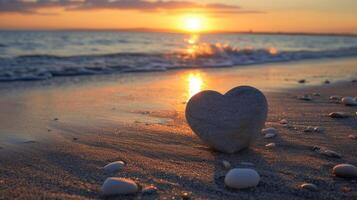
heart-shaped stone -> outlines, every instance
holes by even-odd
[[[267,117],[268,107],[267,101],[263,93],[257,89],[249,86],[241,86],[232,89],[223,95],[215,91],[208,90],[198,93],[191,98],[187,104],[186,111],[186,118],[191,128],[200,138],[202,140],[211,147],[219,151],[227,153],[233,153],[248,147],[260,133],[265,123]]]

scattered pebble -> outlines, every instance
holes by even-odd
[[[305,132],[313,132],[314,131],[314,127],[310,126],[309,126],[305,128],[304,131]]]
[[[325,80],[324,83],[326,84],[330,84],[330,81],[329,80]]]
[[[274,143],[268,143],[270,144],[266,144],[265,147],[272,148],[276,146],[276,144]]]
[[[52,119],[55,121],[56,121],[60,120],[57,118]]]
[[[122,161],[116,161],[111,163],[110,163],[103,167],[104,171],[107,173],[113,173],[117,171],[118,171],[125,166],[125,163]]]
[[[355,135],[350,134],[348,137],[349,138],[353,140],[356,140],[357,138],[357,136]]]
[[[157,187],[156,187],[152,185],[150,186],[145,187],[142,189],[142,193],[145,194],[152,194],[157,193],[158,190]]]
[[[226,160],[222,160],[222,165],[223,165],[225,169],[231,169],[232,166],[231,166],[230,162]]]
[[[304,79],[302,79],[297,82],[300,83],[303,84],[301,83],[306,83],[306,80]]]
[[[312,93],[313,96],[322,96],[318,93]]]
[[[280,119],[280,124],[288,124],[288,121],[286,119],[282,119],[281,121]]]
[[[191,196],[191,194],[187,192],[183,192],[181,195],[182,200],[189,200]]]
[[[324,128],[317,126],[318,127],[314,127],[313,131],[316,132],[320,133],[323,132],[324,132]]]
[[[344,97],[341,99],[341,103],[347,106],[356,106],[357,104],[357,102],[354,98],[350,97]]]
[[[79,138],[73,137],[73,141],[77,141],[78,139]]]
[[[313,146],[312,149],[312,151],[319,151],[321,148],[317,146]]]
[[[319,150],[320,154],[333,158],[341,158],[342,156],[338,153],[334,151],[326,149],[324,150],[320,150],[320,152]]]
[[[253,187],[257,186],[260,180],[260,176],[259,175],[255,170],[246,168],[234,168],[236,169],[231,169],[226,175],[224,181],[226,186],[236,189],[242,189],[246,188]]]
[[[46,130],[49,132],[51,132],[51,129]]]
[[[312,100],[312,97],[309,95],[305,95],[307,94],[300,96],[298,98],[299,100],[310,101]]]
[[[343,96],[334,95],[332,96],[330,96],[329,99],[333,101],[341,101],[342,97]]]
[[[347,113],[343,112],[333,112],[328,115],[332,118],[347,118],[351,116]]]
[[[136,183],[132,180],[123,178],[112,177],[110,177],[106,179],[101,188],[101,191],[104,196],[118,195],[123,194],[133,194],[137,192],[138,191],[138,187]]]
[[[352,188],[351,187],[343,186],[341,189],[342,192],[347,193],[352,191]]]
[[[357,176],[357,167],[353,165],[349,164],[339,164],[335,166],[334,165],[332,172],[335,175],[339,177],[346,178],[356,178]]]
[[[264,134],[264,138],[272,138],[276,136],[278,131],[277,130],[277,129],[270,127],[272,128],[266,128],[262,130],[262,134]]]
[[[300,188],[305,189],[312,191],[318,191],[318,187],[314,184],[310,183],[304,183],[300,185]]]
[[[357,79],[354,79],[350,82],[357,83]]]

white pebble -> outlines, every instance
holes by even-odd
[[[226,175],[224,181],[226,186],[236,189],[242,189],[246,188],[253,187],[257,186],[260,180],[260,176],[259,175],[255,170],[246,168],[234,168],[236,169],[231,169]]]
[[[302,183],[300,187],[303,189],[306,189],[312,191],[318,191],[318,187],[314,184],[310,183],[303,183],[303,185]]]
[[[341,103],[347,106],[356,106],[357,104],[357,102],[351,97],[344,97],[341,99]]]
[[[138,187],[136,183],[133,181],[129,179],[113,177],[111,177],[106,179],[101,188],[101,191],[104,196],[118,195],[123,194],[133,194],[137,192],[138,191]]]
[[[222,165],[223,165],[225,169],[231,169],[231,165],[229,161],[223,160],[222,161]]]
[[[262,134],[264,134],[264,138],[271,138],[276,136],[277,134],[277,129],[270,127],[272,128],[266,128],[262,130]]]
[[[333,174],[339,177],[346,178],[356,178],[357,176],[357,167],[353,165],[349,164],[339,164],[333,167]]]
[[[272,148],[276,146],[276,144],[274,143],[268,143],[270,144],[266,144],[265,147]]]
[[[105,168],[103,168],[106,173],[113,173],[120,170],[121,168],[125,166],[125,163],[122,161],[116,161],[111,163],[110,163],[105,166],[103,167]]]

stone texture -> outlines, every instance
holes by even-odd
[[[107,178],[103,184],[101,189],[102,193],[102,195],[107,196],[117,195],[128,194],[133,194],[137,192],[138,191],[138,187],[136,183],[133,181],[129,179],[113,177],[109,177],[111,178]]]
[[[266,120],[268,108],[267,101],[263,93],[255,88],[247,86],[241,86],[232,89],[223,95],[215,91],[203,91],[193,96],[187,104],[186,111],[186,118],[191,128],[206,144],[215,149],[227,153],[233,153],[248,147],[257,137],[263,127]]]
[[[242,189],[252,187],[254,187],[258,185],[260,180],[260,176],[259,175],[255,170],[246,168],[237,168],[230,170],[226,175],[224,181],[226,186],[236,189]]]

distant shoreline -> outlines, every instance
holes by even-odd
[[[280,31],[274,32],[256,31],[258,32],[252,31],[208,31],[196,33],[192,33],[180,30],[158,29],[136,28],[131,29],[0,29],[0,32],[23,32],[27,31],[36,32],[141,32],[146,33],[150,32],[155,33],[161,33],[184,34],[240,34],[263,35],[295,35],[318,36],[338,36],[357,37],[357,33],[345,33],[323,32],[288,32]]]

